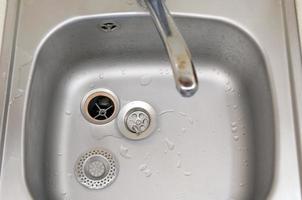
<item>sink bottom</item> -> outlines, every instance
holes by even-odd
[[[48,149],[45,160],[51,161],[45,167],[45,186],[51,199],[60,199],[60,195],[64,195],[69,199],[97,199],[101,197],[105,199],[120,199],[120,194],[124,193],[127,199],[131,200],[148,199],[224,199],[233,197],[237,199],[249,199],[253,191],[254,178],[254,159],[253,130],[247,96],[244,91],[244,86],[230,74],[224,71],[218,66],[208,66],[202,64],[203,68],[197,68],[200,85],[199,91],[191,98],[182,98],[175,89],[171,70],[164,65],[155,67],[150,64],[143,72],[137,68],[118,66],[114,69],[103,66],[99,67],[102,63],[92,62],[79,65],[77,69],[65,76],[56,91],[53,110],[50,114],[50,128],[48,134]],[[149,138],[139,141],[131,141],[122,136],[117,129],[115,120],[103,126],[96,125],[85,120],[80,109],[80,104],[86,93],[96,88],[107,88],[114,92],[120,99],[121,107],[130,101],[143,100],[154,106],[158,115],[158,128]],[[110,149],[119,159],[120,171],[116,181],[110,187],[97,191],[91,191],[80,185],[73,174],[75,162],[80,154],[96,147]]]

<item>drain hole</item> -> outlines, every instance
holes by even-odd
[[[98,27],[99,29],[105,32],[110,32],[115,30],[118,29],[119,26],[115,23],[113,22],[105,22],[107,23],[99,24]]]
[[[117,96],[112,92],[108,90],[104,89],[97,89],[88,93],[84,98],[81,105],[81,109],[84,116],[88,121],[97,124],[105,124],[109,122],[115,118],[119,110],[119,102]]]
[[[95,97],[89,102],[88,107],[88,112],[91,117],[97,120],[104,120],[110,118],[113,114],[115,109],[114,102],[109,98],[105,96],[99,96]]]

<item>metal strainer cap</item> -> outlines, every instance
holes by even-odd
[[[79,183],[90,189],[102,189],[108,186],[114,181],[117,176],[118,172],[118,165],[117,161],[112,153],[104,149],[98,148],[89,151],[80,156],[75,166],[75,174],[77,179]]]

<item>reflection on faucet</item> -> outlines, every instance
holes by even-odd
[[[198,87],[198,83],[196,74],[194,66],[192,61],[190,52],[187,45],[178,29],[169,11],[163,1],[164,0],[144,0],[146,5],[150,12],[154,22],[160,35],[165,47],[169,57],[174,75],[176,86],[182,96],[186,97],[190,97],[197,91]]]

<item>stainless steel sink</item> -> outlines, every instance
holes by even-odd
[[[300,171],[301,97],[301,60],[293,1],[239,1],[235,3],[230,1],[167,1],[178,27],[190,49],[198,77],[199,89],[193,97],[184,98],[176,91],[168,57],[150,16],[135,0],[91,1],[73,1],[63,0],[55,2],[49,0],[20,2],[13,0],[9,2],[0,72],[2,76],[0,89],[1,95],[1,154],[0,199],[108,199],[112,200],[125,199],[133,200],[146,199],[189,200],[207,199],[224,200],[301,199]],[[146,102],[155,109],[154,130],[148,137],[138,140],[132,140],[122,135],[118,125],[123,108],[136,101]],[[116,172],[105,188],[97,188],[93,180],[81,184],[81,176],[77,178],[79,163],[83,164],[83,155],[97,154],[99,148],[108,150],[115,160],[110,163]],[[94,91],[109,91],[109,96],[114,97],[115,110],[112,119],[100,124],[87,116],[90,108],[85,109],[87,97]]]

